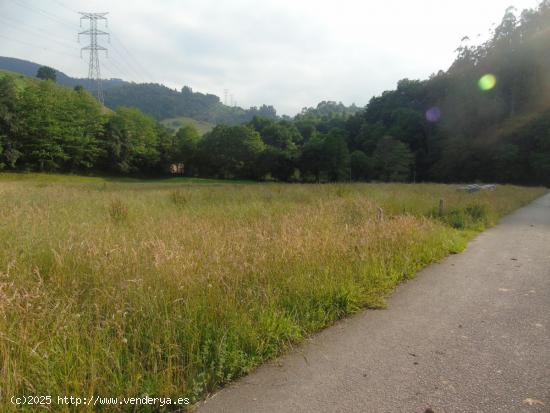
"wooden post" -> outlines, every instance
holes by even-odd
[[[377,207],[377,222],[383,222],[384,217],[383,213],[383,209],[381,207]]]
[[[439,202],[439,210],[438,208],[439,217],[441,217],[443,216],[444,208],[444,203],[443,199],[440,199]]]

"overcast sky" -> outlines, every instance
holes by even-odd
[[[48,65],[75,77],[87,77],[87,54],[81,60],[79,50],[87,41],[76,42],[79,20],[77,11],[108,12],[111,42],[101,41],[109,50],[109,57],[102,60],[102,77],[116,77],[139,82],[157,82],[178,89],[187,84],[197,91],[213,93],[223,98],[225,88],[238,104],[244,107],[273,104],[280,113],[292,115],[305,106],[314,106],[323,99],[364,106],[372,96],[393,88],[400,78],[425,78],[441,69],[446,70],[453,60],[461,39],[467,35],[476,43],[487,38],[490,28],[500,21],[507,7],[513,5],[519,10],[536,7],[539,0],[467,0],[457,1],[425,0],[416,1],[400,0],[367,1],[363,0],[227,0],[116,0],[0,0],[0,55],[21,58]]]

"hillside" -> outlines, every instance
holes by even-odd
[[[138,108],[158,120],[180,117],[187,117],[210,123],[238,124],[250,121],[254,116],[260,115],[272,118],[277,118],[276,110],[271,106],[264,105],[259,108],[253,107],[246,109],[222,104],[219,97],[213,94],[207,94],[193,91],[191,87],[185,86],[180,90],[172,89],[160,84],[127,84],[115,88],[111,88],[105,91],[105,102],[109,107],[116,108],[122,106],[129,106]]]
[[[224,105],[217,95],[193,91],[191,87],[185,86],[180,90],[172,89],[161,84],[151,83],[138,83],[128,82],[121,79],[103,79],[105,104],[109,108],[115,109],[119,107],[135,107],[159,120],[170,120],[176,118],[189,118],[204,131],[208,131],[208,127],[204,128],[204,124],[224,124],[235,125],[250,122],[256,115],[272,119],[278,119],[276,110],[273,106],[263,105],[246,109],[236,106]],[[361,110],[354,105],[347,107],[341,103],[329,102],[322,102],[315,108],[304,108],[302,113],[311,116],[339,114],[351,115]],[[34,78],[38,69],[41,65],[36,63],[14,58],[0,56],[0,69],[16,72]],[[80,85],[90,90],[95,90],[87,79],[73,78],[56,69],[57,75],[57,83],[70,87]]]
[[[22,74],[35,79],[37,71],[42,65],[36,63],[21,59],[0,56],[0,69],[6,70]],[[65,86],[72,87],[80,85],[88,89],[92,88],[87,78],[73,78],[56,69],[57,83]],[[102,83],[105,89],[106,89],[128,83],[120,79],[104,79]]]
[[[536,9],[524,11],[517,16],[512,8],[507,10],[500,24],[494,29],[491,39],[480,45],[463,45],[457,49],[457,58],[446,72],[441,71],[425,80],[402,79],[395,90],[387,91],[371,100],[364,111],[352,117],[346,126],[348,149],[355,153],[357,173],[361,176],[371,175],[376,158],[386,160],[373,169],[389,167],[391,173],[385,177],[389,178],[401,168],[405,179],[464,182],[477,180],[528,184],[539,183],[550,184],[550,56],[547,51],[550,40],[550,1],[544,0]],[[382,145],[383,140],[392,143],[386,149]]]
[[[27,83],[27,81],[28,77],[22,74],[13,71],[0,69],[0,79],[4,78],[9,77],[13,79],[15,84],[20,90],[24,89],[24,88]]]
[[[198,121],[194,119],[186,117],[179,117],[175,118],[163,119],[160,123],[166,127],[174,131],[178,130],[183,126],[190,125],[197,129],[197,130],[201,136],[211,131],[215,126],[214,124],[202,121]]]
[[[250,121],[254,116],[259,115],[276,118],[276,110],[271,106],[262,105],[260,108],[252,107],[248,109],[224,105],[216,95],[194,92],[189,86],[184,86],[180,91],[155,83],[140,84],[117,79],[103,79],[105,105],[113,109],[120,107],[135,107],[159,120],[180,117],[186,117],[205,122],[214,123],[239,124]],[[38,69],[42,65],[29,61],[8,57],[0,57],[0,69],[16,72],[34,78]],[[57,82],[62,85],[72,87],[80,85],[89,90],[94,90],[88,79],[73,78],[56,69],[57,75]]]

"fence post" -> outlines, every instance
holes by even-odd
[[[381,207],[377,207],[377,220],[378,222],[382,222],[384,218],[383,209]]]
[[[439,207],[438,209],[439,217],[441,217],[443,216],[444,208],[444,203],[443,199],[440,199],[439,202]]]

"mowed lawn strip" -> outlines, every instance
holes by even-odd
[[[137,396],[187,397],[196,400],[313,333],[362,308],[384,306],[384,298],[400,282],[411,277],[423,266],[463,249],[472,235],[497,222],[498,218],[542,195],[547,189],[498,186],[496,190],[470,194],[459,191],[455,185],[415,184],[254,185],[232,184],[200,185],[187,180],[139,182],[38,175],[24,179],[0,176],[0,411],[16,411],[9,398],[14,395]],[[444,201],[443,216],[439,216],[439,199]],[[377,219],[379,207],[384,211],[383,221]],[[122,404],[120,411],[133,410]]]

